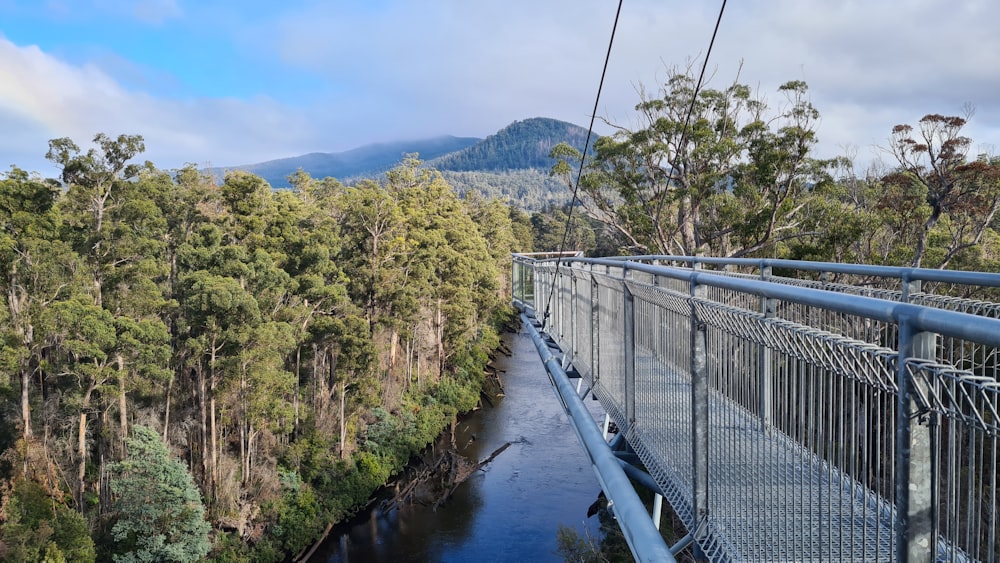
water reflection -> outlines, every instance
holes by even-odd
[[[530,339],[523,333],[505,338],[513,356],[501,359],[497,366],[503,370],[506,396],[493,407],[487,407],[465,418],[456,428],[456,443],[468,460],[482,460],[508,441],[512,444],[490,464],[458,487],[452,497],[436,511],[432,506],[410,505],[382,513],[378,509],[332,532],[326,544],[314,555],[313,560],[334,562],[461,561],[560,561],[555,537],[561,524],[598,538],[599,524],[596,517],[587,518],[587,508],[595,499],[600,488],[585,455],[561,409]],[[586,401],[596,417],[601,414],[596,402]]]

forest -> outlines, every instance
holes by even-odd
[[[636,128],[616,127],[615,134],[599,138],[588,158],[578,189],[577,228],[583,238],[596,237],[595,251],[619,254],[660,254],[782,258],[990,271],[1000,271],[997,212],[1000,207],[1000,155],[974,151],[976,143],[963,132],[975,109],[965,106],[962,116],[928,114],[910,123],[886,125],[886,142],[859,156],[859,149],[848,147],[840,158],[817,158],[819,111],[812,103],[805,82],[791,81],[779,87],[776,103],[738,81],[724,88],[695,90],[695,77],[688,71],[674,69],[655,96],[646,96],[636,105]],[[552,156],[560,160],[552,170],[573,191],[581,152],[566,143],[553,148]]]
[[[510,315],[506,276],[511,252],[517,245],[508,207],[500,202],[458,197],[438,173],[407,157],[381,181],[363,180],[352,186],[296,173],[290,190],[273,190],[263,179],[245,172],[230,172],[220,184],[191,167],[169,172],[138,161],[145,148],[141,136],[98,134],[85,152],[68,138],[51,140],[47,156],[62,172],[59,180],[45,180],[14,167],[0,178],[0,286],[0,409],[0,558],[21,561],[191,561],[206,557],[221,561],[277,561],[302,553],[328,525],[350,515],[461,413],[477,407],[486,364]]]
[[[592,254],[673,254],[785,258],[989,271],[1000,270],[1000,158],[987,154],[969,155],[974,141],[962,134],[972,111],[962,117],[928,114],[913,124],[887,125],[886,159],[858,172],[851,158],[816,158],[818,114],[802,81],[782,85],[775,108],[743,84],[699,91],[690,73],[675,72],[656,95],[636,105],[638,127],[598,138],[575,185],[581,154],[576,137],[551,147],[551,179],[565,190],[560,195],[527,193],[505,201],[453,186],[446,176],[411,155],[383,176],[351,183],[295,172],[283,191],[252,174],[235,170],[219,180],[191,166],[169,171],[139,160],[145,149],[141,135],[97,135],[86,151],[66,137],[50,141],[46,157],[62,172],[55,180],[13,167],[0,178],[0,558],[19,561],[284,560],[304,553],[330,524],[344,519],[464,412],[478,405],[488,362],[512,316],[508,275],[511,251],[574,249]],[[451,172],[472,183],[491,181],[471,172]],[[530,213],[518,204],[528,201],[543,208]],[[576,204],[561,204],[578,188]]]

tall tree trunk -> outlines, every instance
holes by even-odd
[[[412,379],[413,357],[413,338],[407,339],[406,354],[406,362],[407,360],[406,369],[406,390],[408,390],[410,386]]]
[[[246,487],[248,480],[248,474],[246,461],[247,451],[248,451],[246,445],[247,435],[246,424],[240,422],[239,427],[239,439],[240,459],[241,475],[240,482],[242,487]]]
[[[209,420],[207,380],[204,367],[200,361],[195,367],[198,389],[197,393],[200,422],[200,433],[202,484],[206,497],[212,499],[212,492],[211,473],[209,449],[210,445],[209,440]]]
[[[444,322],[443,320],[442,299],[439,297],[436,304],[436,334],[437,356],[438,377],[440,378],[444,372],[443,326]]]
[[[209,406],[210,428],[210,482],[213,498],[214,498],[218,467],[218,450],[215,391],[216,385],[216,377],[213,366],[210,370],[210,387]]]
[[[125,381],[127,374],[125,368],[125,364],[124,357],[120,354],[116,354],[116,360],[118,368],[118,378],[119,388],[118,399],[119,421],[120,430],[119,445],[122,460],[127,453],[126,448],[126,438],[128,434],[127,413],[126,388]]]
[[[697,238],[693,203],[690,196],[685,196],[681,198],[678,208],[678,220],[680,229],[681,241],[684,255],[693,255],[697,253]],[[660,242],[662,252],[669,253],[663,242]]]
[[[19,278],[16,266],[13,266],[11,285],[8,291],[7,300],[11,324],[20,338],[23,345],[26,349],[31,350],[33,343],[33,326],[23,318],[27,295],[25,291],[19,290],[20,286]],[[31,354],[30,356],[19,361],[19,368],[21,388],[21,398],[20,405],[21,409],[22,437],[26,445],[33,439],[31,416],[30,389],[31,385]]]
[[[21,409],[22,437],[26,446],[32,441],[33,437],[31,418],[30,389],[31,385],[31,374],[28,365],[22,365],[21,370]]]
[[[110,456],[109,447],[109,443],[105,436],[109,425],[108,409],[103,409],[99,418],[99,425],[96,439],[98,443],[98,479],[97,483],[98,491],[98,498],[99,502],[98,507],[99,514],[104,515],[110,511],[111,505],[111,501],[109,481],[109,476],[107,468],[107,461]]]
[[[391,331],[390,338],[390,350],[389,367],[389,371],[392,372],[396,364],[396,359],[397,355],[398,345],[399,336],[397,328],[393,327]]]
[[[313,342],[312,347],[313,358],[312,365],[312,379],[313,383],[312,406],[318,418],[323,412],[324,399],[326,395],[325,386],[321,384],[323,379],[319,376],[320,372],[320,366],[319,368],[320,356],[318,346]]]
[[[77,495],[77,500],[78,509],[82,511],[84,506],[83,497],[85,490],[85,479],[86,473],[87,451],[86,443],[87,437],[87,411],[89,411],[92,394],[96,387],[96,382],[91,381],[87,389],[84,394],[80,409],[78,429],[78,444]]]
[[[249,483],[249,451],[250,429],[251,424],[247,406],[247,393],[246,366],[241,366],[240,375],[239,400],[240,406],[240,448],[241,474],[241,482],[244,487]]]
[[[914,251],[914,257],[911,266],[915,268],[921,267],[923,256],[926,249],[926,243],[930,232],[939,220],[942,212],[939,205],[933,205],[931,214],[921,229]]]
[[[346,459],[346,441],[347,437],[346,418],[346,382],[341,382],[340,398],[339,419],[340,440],[339,445],[339,453],[341,461]]]
[[[169,448],[170,444],[169,437],[170,411],[170,406],[172,393],[172,389],[175,378],[174,374],[172,372],[170,378],[168,381],[167,389],[165,395],[165,409],[163,427],[163,433],[162,438]]]
[[[296,349],[296,353],[295,384],[293,400],[294,415],[293,436],[298,434],[299,426],[299,400],[301,371],[301,344]]]

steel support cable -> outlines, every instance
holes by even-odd
[[[679,142],[677,146],[678,151],[683,149],[688,132],[691,118],[696,101],[704,80],[704,76],[706,72],[707,66],[722,19],[727,1],[723,0],[720,9],[703,63],[691,100],[687,113]],[[659,217],[664,202],[666,198],[661,198],[657,205],[656,217]],[[671,163],[671,169],[676,167]]]
[[[605,78],[623,1],[619,0],[604,62],[586,139],[582,153],[576,179],[574,185],[572,198],[568,212],[564,232],[559,249],[560,256],[557,256],[554,277],[558,277],[560,264],[562,259],[561,254],[565,249],[573,216],[573,211],[578,200],[578,192],[586,156],[588,151],[599,104],[600,96]],[[543,330],[550,315],[550,306],[554,293],[555,283],[551,286],[541,322]]]

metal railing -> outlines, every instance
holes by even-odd
[[[681,258],[537,260],[514,256],[515,300],[551,315],[543,326],[613,419],[706,556],[718,560],[1000,561],[998,540],[997,439],[1000,432],[1000,387],[997,382],[1000,326],[996,306],[967,289],[1000,288],[1000,275],[782,261],[710,264],[729,269],[722,272],[664,266]],[[827,272],[841,277],[837,282],[773,275],[778,267],[783,272]],[[930,294],[916,284],[940,283],[950,295]]]

